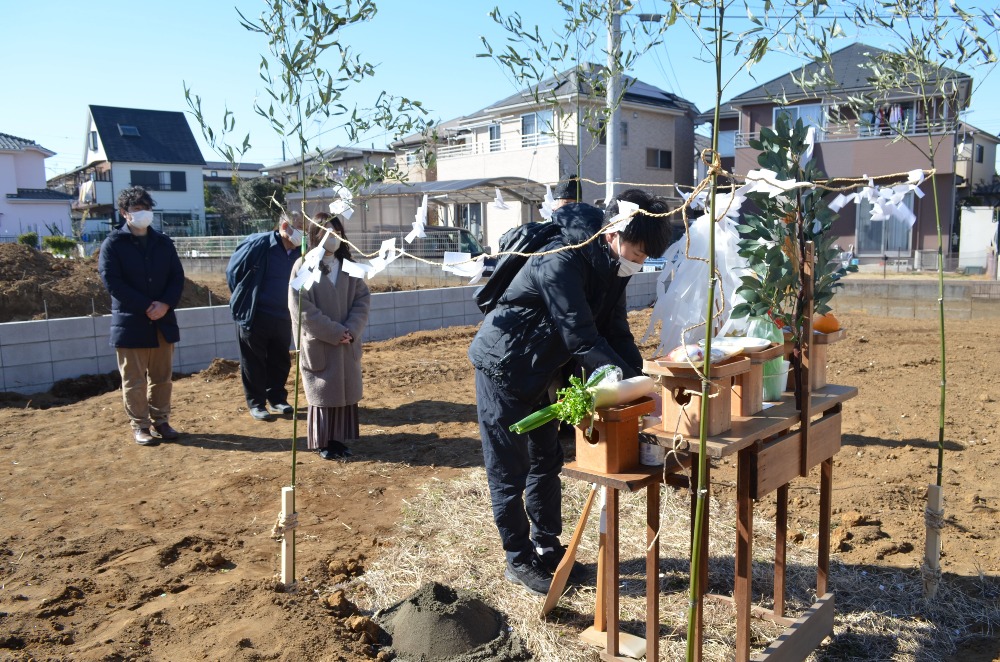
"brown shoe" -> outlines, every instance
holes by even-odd
[[[153,446],[158,445],[159,442],[150,434],[149,428],[137,428],[133,430],[135,442],[139,445],[144,446]]]
[[[162,423],[154,424],[151,429],[150,432],[152,436],[165,440],[174,440],[179,437],[179,433],[170,426],[168,422],[164,422]]]

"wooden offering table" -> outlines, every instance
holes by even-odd
[[[742,662],[750,659],[751,579],[754,501],[776,490],[777,503],[774,572],[774,610],[753,610],[754,614],[787,626],[787,630],[754,660],[803,660],[833,629],[834,599],[828,588],[833,457],[841,447],[841,403],[858,395],[855,387],[828,385],[811,392],[809,412],[810,423],[804,435],[801,424],[802,414],[795,406],[793,394],[785,393],[781,402],[749,417],[734,417],[731,430],[708,438],[705,451],[711,460],[737,455],[737,509],[735,563],[735,583],[733,596],[711,596],[735,603],[737,617],[736,660]],[[819,543],[817,565],[817,601],[798,619],[785,618],[785,579],[787,530],[788,484],[797,477],[804,476],[816,465],[820,465]],[[648,428],[644,432],[656,434],[662,445],[672,447],[672,432]],[[692,439],[687,450],[694,455],[699,451],[697,440]],[[697,610],[701,613],[701,599],[708,582],[703,581]],[[708,519],[706,512],[702,537],[707,537]],[[662,425],[669,429],[672,423],[664,419]],[[700,640],[697,656],[700,660]]]

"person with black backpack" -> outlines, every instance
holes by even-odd
[[[666,219],[637,214],[623,231],[596,236],[606,222],[602,210],[581,202],[556,208],[546,231],[546,241],[508,277],[510,283],[486,302],[487,314],[467,353],[476,370],[477,411],[494,517],[506,556],[505,578],[544,596],[564,550],[558,538],[561,533],[561,485],[559,476],[563,461],[557,420],[523,435],[511,432],[508,427],[525,416],[551,403],[548,386],[561,378],[561,369],[572,361],[589,373],[608,363],[620,367],[625,378],[639,374],[632,357],[638,353],[625,318],[623,280],[640,270],[647,255],[661,255],[669,242],[670,230]]]

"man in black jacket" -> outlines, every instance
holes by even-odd
[[[100,248],[99,273],[112,298],[111,345],[115,347],[122,383],[123,400],[136,443],[145,446],[157,445],[157,439],[172,440],[179,435],[168,423],[171,401],[173,344],[179,341],[179,329],[174,311],[183,291],[184,272],[172,240],[151,227],[154,201],[142,187],[131,187],[120,192],[117,203],[125,223],[110,233]]]
[[[250,235],[239,244],[230,259],[226,272],[227,283],[231,292],[230,309],[237,326],[242,382],[250,415],[261,422],[275,420],[267,404],[277,413],[288,416],[294,410],[287,402],[286,384],[290,369],[291,322],[287,301],[291,269],[299,255],[302,238],[300,214],[282,214],[277,229]]]
[[[625,318],[624,289],[615,286],[619,279],[636,273],[648,254],[661,255],[666,246],[670,224],[664,219],[637,215],[623,232],[605,234],[579,248],[530,257],[486,318],[469,348],[469,357],[476,369],[477,408],[494,516],[507,558],[506,579],[545,595],[563,551],[559,538],[561,531],[561,486],[559,476],[564,454],[557,437],[558,425],[555,421],[521,436],[509,431],[510,425],[550,403],[549,384],[560,377],[562,367],[573,360],[589,373],[609,363],[620,367],[625,378],[639,374],[632,357],[639,354]],[[590,205],[579,203],[562,206],[553,213],[552,221],[561,231],[540,253],[582,243],[597,234],[605,223],[602,211]],[[598,325],[599,314],[607,320]]]

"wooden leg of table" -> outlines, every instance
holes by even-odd
[[[647,540],[646,567],[646,658],[647,662],[658,662],[659,618],[659,542],[658,533],[659,529],[660,487],[658,482],[647,487]]]
[[[598,632],[605,632],[607,629],[606,610],[605,577],[607,569],[607,549],[606,533],[601,532],[599,536],[599,544],[597,564],[597,587],[595,605],[594,630]]]
[[[817,595],[821,597],[827,593],[828,585],[831,531],[830,530],[832,509],[833,459],[829,458],[821,463],[819,527],[817,573]]]
[[[788,484],[778,487],[776,494],[776,529],[774,575],[774,613],[778,616],[784,616],[785,600],[786,558],[787,542]]]
[[[745,449],[738,452],[737,471],[737,534],[735,556],[735,576],[734,599],[737,611],[736,652],[736,662],[745,662],[749,660],[750,648],[751,586],[753,527],[753,504],[751,496],[750,471],[751,449]]]
[[[606,651],[610,656],[619,656],[619,588],[618,584],[619,572],[619,530],[618,523],[619,507],[618,490],[608,487],[607,494],[607,560],[605,572],[605,599],[607,614],[607,640]]]

